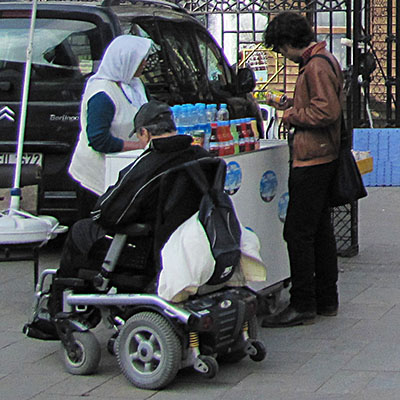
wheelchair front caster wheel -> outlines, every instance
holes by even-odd
[[[214,357],[203,355],[201,355],[198,357],[201,362],[201,370],[198,369],[205,377],[209,379],[214,378],[217,374],[219,370],[219,365],[217,361]]]
[[[88,330],[84,332],[73,332],[72,335],[74,340],[69,349],[65,348],[63,349],[65,366],[68,372],[74,375],[87,375],[92,374],[97,370],[101,356],[101,350],[100,345],[94,334]]]
[[[255,354],[251,354],[250,357],[250,359],[257,362],[261,361],[265,359],[267,353],[265,345],[260,341],[256,340],[253,340],[251,344],[255,348],[256,352]]]

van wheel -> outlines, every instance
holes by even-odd
[[[121,369],[126,378],[137,387],[145,389],[160,389],[164,387],[174,379],[181,365],[182,351],[181,343],[177,335],[171,326],[164,317],[154,312],[142,312],[130,317],[121,330],[116,343],[117,358]]]
[[[74,375],[88,375],[92,374],[97,370],[101,356],[101,350],[100,345],[94,334],[88,330],[84,332],[73,332],[72,335],[74,339],[74,342],[70,350],[63,348],[64,362],[66,368],[68,372]]]

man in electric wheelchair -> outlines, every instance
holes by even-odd
[[[64,348],[64,359],[67,370],[74,374],[86,374],[94,372],[100,360],[99,344],[90,331],[102,319],[115,329],[108,346],[110,352],[117,354],[119,364],[125,376],[138,387],[154,389],[163,387],[172,380],[180,368],[190,366],[210,377],[216,375],[218,364],[214,356],[236,362],[248,354],[257,362],[265,358],[265,350],[261,342],[255,340],[257,330],[256,311],[257,299],[255,294],[241,287],[245,281],[243,250],[253,257],[247,258],[259,269],[261,261],[257,256],[259,243],[254,234],[240,226],[229,198],[222,192],[226,166],[223,160],[211,157],[202,147],[192,145],[192,137],[177,134],[170,107],[158,101],[151,101],[141,107],[135,117],[134,124],[138,139],[146,145],[144,152],[131,164],[121,171],[118,181],[99,198],[91,218],[79,221],[72,226],[65,242],[58,270],[43,270],[36,294],[36,303],[32,319],[23,329],[27,336],[45,340],[60,339]],[[228,214],[222,217],[222,222],[211,216],[217,198]],[[208,294],[193,296],[204,283],[220,284]],[[218,262],[222,260],[232,262],[232,266],[218,270]],[[52,277],[50,289],[43,290],[47,275]],[[234,249],[220,250],[235,242],[239,245]],[[225,225],[228,220],[231,225],[221,230],[218,224]],[[223,283],[229,280],[230,287],[222,289]],[[241,260],[241,268],[234,269]]]

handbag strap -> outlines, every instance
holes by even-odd
[[[341,137],[340,135],[341,141],[341,147],[343,147],[347,146],[349,138],[348,132],[346,126],[344,118],[343,111],[341,113]],[[313,58],[321,58],[326,60],[329,64],[332,70],[337,77],[337,73],[336,71],[333,63],[331,59],[325,55],[321,54],[315,54],[308,59],[307,63]]]

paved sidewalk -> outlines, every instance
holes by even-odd
[[[57,342],[43,342],[27,338],[20,331],[28,317],[33,293],[32,262],[1,262],[0,299],[0,399],[5,400],[75,400],[82,397],[100,400],[104,399],[201,400],[205,399],[254,400],[265,399],[282,400],[398,400],[400,396],[400,188],[370,188],[368,197],[359,202],[359,237],[360,251],[357,257],[340,259],[340,311],[337,317],[319,317],[315,325],[282,329],[260,329],[260,334],[269,352],[267,358],[259,364],[247,359],[235,365],[222,365],[216,378],[208,381],[191,370],[180,371],[174,383],[162,391],[147,391],[136,389],[120,374],[116,359],[104,350],[98,374],[87,377],[69,375],[63,369]],[[57,251],[47,249],[41,257],[41,268],[57,266],[59,256]],[[104,348],[108,337],[107,332],[100,327],[98,334]]]

